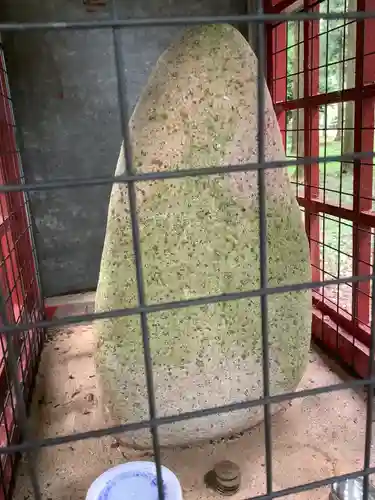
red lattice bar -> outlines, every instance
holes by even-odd
[[[267,43],[268,57],[267,80],[274,103],[285,145],[287,150],[287,126],[286,113],[304,109],[303,137],[304,141],[303,157],[322,157],[322,147],[320,143],[320,132],[327,138],[327,130],[322,131],[318,113],[327,112],[327,105],[346,102],[354,104],[354,152],[372,153],[374,148],[375,50],[375,20],[370,18],[356,24],[355,83],[353,87],[330,91],[319,88],[319,73],[327,62],[318,60],[324,34],[328,42],[328,32],[340,29],[327,25],[326,32],[320,33],[319,21],[306,20],[303,24],[303,41],[287,46],[288,23],[277,23],[267,26]],[[318,281],[330,276],[324,251],[331,260],[335,250],[337,262],[343,258],[344,253],[340,247],[343,237],[347,243],[352,237],[352,253],[347,254],[352,263],[350,275],[365,276],[371,274],[372,230],[375,226],[375,213],[373,209],[373,159],[354,160],[352,191],[346,192],[327,188],[325,178],[327,170],[332,167],[316,163],[304,167],[303,190],[297,189],[297,198],[304,211],[306,232],[309,238],[313,280]],[[361,376],[367,376],[370,339],[370,319],[371,287],[370,280],[346,285],[346,293],[351,295],[350,307],[345,310],[340,304],[340,286],[336,293],[328,293],[325,289],[315,291],[313,303],[315,309],[312,325],[312,333],[315,340],[337,355]],[[272,12],[299,10],[320,12],[322,3],[310,0],[296,1],[286,0],[274,0],[268,10]],[[303,47],[303,69],[288,75],[287,50],[300,45]],[[288,78],[303,78],[303,95],[287,96]],[[328,224],[340,227],[337,249],[327,242],[325,229]],[[375,0],[358,0],[358,10],[375,11]],[[346,234],[340,236],[345,221]],[[351,205],[345,201],[352,196]]]
[[[319,165],[316,163],[305,166],[305,199],[309,202],[305,208],[305,224],[306,232],[310,242],[310,255],[312,267],[312,281],[321,281],[320,262],[319,234],[320,228],[320,220],[318,215],[315,211],[311,210],[311,202],[319,199]],[[309,69],[319,67],[319,38],[315,35],[319,34],[319,21],[308,21],[304,23],[304,64],[303,68],[304,74],[304,97],[305,101],[310,95],[315,95],[319,93],[319,69]],[[319,157],[319,107],[316,105],[304,108],[304,153],[305,157]],[[312,3],[311,0],[305,0],[305,9],[308,10],[308,6]],[[319,3],[311,10],[315,12],[319,12]]]
[[[1,300],[4,305],[0,324],[15,324],[21,322],[33,322],[43,318],[43,306],[36,273],[36,268],[31,236],[30,220],[28,216],[25,196],[23,192],[0,193],[0,288]],[[17,147],[15,135],[15,125],[3,52],[0,56],[0,183],[4,185],[22,182],[19,153]],[[6,336],[0,333],[0,447],[16,443],[20,436],[16,418],[16,403],[13,392],[7,361],[8,354]],[[18,358],[18,376],[24,392],[25,402],[29,400],[43,340],[43,331],[36,329],[14,335],[14,348]],[[0,462],[0,500],[10,498],[14,481],[15,469],[18,457],[2,455]]]

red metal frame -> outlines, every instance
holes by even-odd
[[[319,157],[319,106],[348,101],[354,101],[354,152],[374,152],[375,51],[375,19],[368,19],[357,23],[356,34],[356,74],[355,87],[339,91],[324,93],[319,93],[319,21],[308,20],[304,22],[303,57],[304,97],[287,101],[287,23],[267,24],[267,79],[285,144],[286,140],[285,113],[290,110],[304,109],[304,157]],[[319,164],[315,163],[305,166],[304,193],[298,192],[298,200],[305,212],[305,226],[309,241],[313,280],[318,281],[322,279],[321,264],[321,246],[326,244],[320,237],[320,221],[323,214],[349,221],[353,224],[353,259],[352,274],[363,276],[371,274],[371,229],[375,227],[375,214],[372,210],[373,194],[373,159],[354,160],[353,189],[353,208],[325,201],[319,188],[320,177]],[[312,336],[353,369],[360,376],[367,377],[370,339],[370,280],[352,284],[352,315],[340,309],[338,304],[327,298],[322,290],[315,290],[313,300],[314,310],[312,324]],[[319,3],[308,0],[301,2],[294,0],[270,0],[267,11],[274,13],[294,9],[319,12]],[[375,0],[358,0],[358,11],[375,11]]]
[[[312,202],[319,198],[319,165],[316,163],[305,166],[304,171],[305,183],[304,196],[307,203],[305,207],[305,227],[308,235],[318,235],[318,237],[310,238],[310,255],[312,266],[312,277],[313,281],[319,281],[322,277],[319,264],[320,260],[319,235],[320,226],[319,214],[312,210]],[[304,74],[304,101],[311,95],[315,95],[319,93],[319,46],[319,21],[309,21],[304,24],[304,64],[303,70]],[[319,107],[317,105],[304,108],[304,151],[305,157],[319,157]],[[305,0],[305,8],[307,11],[312,0]],[[319,12],[319,5],[318,5],[310,10]]]
[[[3,306],[0,316],[0,321],[4,324],[23,322],[34,322],[43,318],[43,305],[37,276],[34,252],[25,195],[21,192],[0,193],[0,293]],[[0,184],[13,184],[22,182],[20,159],[16,143],[14,118],[3,52],[1,48],[0,53]],[[13,391],[7,364],[7,342],[4,334],[0,334],[0,447],[16,443],[20,436],[16,416],[16,402]],[[14,347],[18,356],[18,375],[22,385],[25,401],[29,401],[45,332],[39,329],[32,329],[14,337]],[[0,460],[0,500],[10,498],[15,476],[15,467],[19,456],[3,455]]]
[[[354,101],[355,115],[354,148],[356,152],[372,152],[374,147],[375,55],[375,18],[357,22],[356,65],[356,79],[354,88],[335,92],[319,93],[319,21],[308,20],[304,22],[303,63],[304,85],[302,98],[287,101],[287,23],[267,23],[267,80],[281,127],[283,141],[286,146],[286,111],[304,108],[304,157],[319,157],[319,106],[348,101]],[[43,317],[43,305],[37,278],[29,220],[23,193],[0,193],[0,292],[5,301],[6,317],[2,322],[12,323],[37,321]],[[315,162],[305,166],[303,195],[299,194],[298,200],[305,213],[305,227],[309,239],[313,281],[322,279],[321,260],[320,223],[322,213],[353,222],[353,275],[367,275],[371,273],[371,229],[375,227],[375,214],[372,210],[373,165],[372,161],[355,160],[353,184],[354,199],[352,208],[327,202],[321,195],[319,164]],[[321,290],[315,290],[313,296],[312,334],[315,339],[336,355],[362,377],[367,377],[370,339],[369,317],[370,305],[370,280],[352,285],[352,314],[339,310],[338,305],[324,295]],[[0,51],[0,184],[21,182],[20,164],[15,137],[13,116],[3,54]],[[7,349],[5,336],[0,335],[0,446],[14,443],[20,438],[15,415],[15,403],[7,368]],[[43,339],[43,330],[32,330],[14,338],[18,355],[18,374],[23,384],[25,400],[29,398]],[[13,482],[16,457],[3,455],[0,460],[0,500],[9,498]],[[296,8],[318,12],[319,4],[313,0],[269,0],[268,12],[279,12]],[[375,0],[358,0],[358,9],[362,11],[375,11]],[[54,315],[58,306],[50,306],[46,312],[48,319]],[[91,7],[100,7],[105,1],[84,2]]]
[[[317,107],[321,105],[342,102],[353,101],[359,93],[356,89],[343,89],[345,90],[335,91],[324,94],[309,95],[305,97],[284,102],[274,101],[274,106],[278,116],[284,111],[305,108]],[[362,88],[360,94],[363,99],[373,98],[375,95],[375,84],[368,84]],[[367,57],[371,55],[365,56],[367,58]]]
[[[373,168],[368,168],[368,161],[354,160],[354,191],[353,210],[357,216],[353,227],[353,274],[358,275],[371,274],[371,233],[366,231],[367,227],[359,224],[358,217],[361,212],[371,210],[372,206],[372,190]],[[355,96],[355,115],[354,152],[373,151],[374,133],[374,103],[373,98],[365,99],[358,91]],[[375,81],[375,68],[370,69],[365,62],[364,54],[366,49],[372,49],[368,46],[369,40],[373,43],[374,39],[369,32],[372,26],[367,24],[366,38],[365,34],[365,23],[362,21],[357,23],[356,64],[356,79],[355,83],[356,89],[363,89],[365,81],[365,69],[367,77],[373,75],[372,81]],[[370,281],[353,284],[353,320],[356,325],[360,322],[365,324],[369,322],[370,302],[369,298],[370,292]],[[366,6],[364,0],[358,0],[358,10],[364,11]]]
[[[287,82],[286,78],[287,68],[287,55],[286,51],[287,31],[287,23],[282,23],[275,27],[271,24],[266,24],[267,56],[267,61],[271,61],[271,64],[268,64],[267,69],[267,82],[273,98],[274,102],[287,102]],[[280,108],[278,111],[278,118],[281,123],[285,123],[286,110]],[[284,147],[286,146],[286,130],[282,127],[281,131]],[[278,78],[276,79],[275,71],[277,71]]]
[[[107,0],[83,0],[83,5],[85,5],[86,9],[87,12],[91,13],[95,13],[101,10],[107,6]]]
[[[286,146],[286,111],[304,108],[304,157],[319,157],[319,106],[348,101],[354,101],[355,111],[354,149],[357,152],[372,152],[374,148],[375,58],[375,18],[357,22],[356,49],[356,79],[354,88],[324,94],[319,92],[319,21],[304,21],[303,63],[304,85],[302,98],[287,101],[287,23],[267,23],[267,80],[281,127],[283,141]],[[6,318],[0,319],[3,323],[34,322],[43,318],[43,305],[38,282],[28,213],[24,193],[0,193],[0,293],[4,302]],[[371,229],[375,227],[375,214],[372,210],[373,167],[372,160],[354,160],[353,196],[353,208],[330,203],[321,197],[319,164],[315,162],[305,166],[303,197],[299,193],[298,200],[305,213],[305,227],[309,239],[313,281],[322,279],[320,229],[321,213],[353,222],[353,275],[367,275],[371,273]],[[339,310],[338,305],[324,295],[321,290],[315,290],[313,296],[312,334],[314,339],[322,344],[362,377],[367,377],[370,340],[369,316],[370,308],[370,280],[352,285],[352,314]],[[0,184],[21,182],[20,161],[15,138],[15,126],[3,53],[0,48]],[[0,334],[0,446],[13,444],[20,438],[15,414],[16,406],[7,368],[7,348],[5,336]],[[18,354],[18,374],[23,386],[25,400],[29,399],[45,332],[35,329],[16,336],[13,344]],[[0,500],[10,499],[17,457],[3,455],[0,459]],[[273,13],[296,8],[319,12],[319,4],[314,0],[269,0],[268,11]],[[358,0],[358,11],[375,11],[375,0]],[[88,0],[83,2],[89,10],[95,11],[106,5],[105,0]],[[50,320],[59,306],[49,306],[45,314]]]

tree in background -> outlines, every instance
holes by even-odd
[[[342,19],[333,19],[331,20],[320,20],[319,81],[319,92],[326,93],[341,90],[345,88],[351,88],[355,86],[355,58],[356,36],[356,23],[352,21],[346,21]],[[288,99],[296,99],[303,96],[303,23],[288,22],[288,47],[287,60],[288,66],[287,89]],[[352,102],[336,104],[337,113],[335,123],[328,123],[328,118],[326,106],[322,106],[321,112],[325,122],[320,128],[324,129],[336,125],[337,129],[335,140],[342,142],[343,153],[353,153],[354,139],[354,106]],[[303,110],[290,112],[287,116],[287,126],[290,131],[290,156],[303,156],[304,151],[303,144]],[[336,12],[355,11],[357,7],[357,0],[324,0],[320,5],[320,12]],[[342,169],[343,173],[351,172],[352,163],[342,163]],[[303,166],[294,172],[303,175]],[[296,43],[301,42],[299,51]],[[325,135],[319,138],[325,140]]]
[[[288,91],[290,95],[289,99],[298,99],[303,97],[304,93],[304,75],[303,71],[304,53],[304,27],[303,22],[290,22],[288,25],[288,46],[290,47],[288,55]],[[292,110],[289,117],[289,123],[291,127],[291,144],[290,155],[297,158],[304,156],[304,109]],[[304,166],[298,166],[293,174],[302,180],[304,173]]]
[[[351,21],[346,25],[347,34],[345,46],[347,63],[342,65],[345,73],[346,84],[346,88],[351,88],[355,87],[355,66],[356,44],[356,22]],[[343,154],[353,153],[354,149],[354,102],[346,102],[345,107],[345,113],[343,137],[342,136],[343,146]],[[353,168],[353,163],[342,162],[342,173],[351,173]],[[354,11],[357,9],[357,0],[348,0],[348,11]]]
[[[304,94],[304,76],[303,72],[304,52],[303,42],[304,36],[303,32],[304,28],[302,22],[295,22],[290,23],[294,33],[294,52],[292,74],[292,86],[293,98],[296,99],[302,98]],[[304,109],[293,110],[291,122],[292,126],[291,143],[291,156],[302,156],[304,152]]]

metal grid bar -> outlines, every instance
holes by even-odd
[[[319,38],[310,38],[319,32],[319,23],[308,21],[304,23],[304,41],[303,45],[304,51],[304,84],[303,93],[305,99],[319,92],[319,74],[318,70],[311,71],[310,68],[317,65],[319,58]],[[320,254],[320,250],[318,244],[320,228],[320,219],[316,212],[305,207],[305,229],[310,242],[310,255],[312,267],[312,277],[313,281],[318,281],[322,278],[319,270]],[[304,109],[304,157],[319,156],[319,138],[316,130],[319,119],[318,106]],[[309,165],[305,165],[304,169],[305,177],[305,199],[311,202],[319,197],[319,166],[316,162]],[[304,7],[307,11],[312,2],[308,0],[304,0]],[[319,11],[319,4],[313,9]]]
[[[268,260],[267,237],[267,216],[266,193],[265,172],[263,166],[265,162],[265,153],[264,134],[259,132],[258,137],[258,161],[259,165],[258,176],[259,210],[259,228],[260,274],[260,288],[267,288],[268,284]],[[258,131],[264,131],[265,129],[265,98],[264,77],[266,73],[265,58],[266,60],[265,28],[263,24],[258,24],[257,29],[257,50],[258,54],[257,81],[258,114],[257,119]],[[261,320],[262,345],[263,395],[265,399],[270,396],[269,349],[268,310],[268,297],[266,293],[260,300]],[[266,488],[267,495],[272,494],[273,488],[272,455],[271,412],[268,402],[264,407],[265,442]],[[257,11],[260,16],[263,12],[263,0],[257,0]]]
[[[14,324],[24,322],[31,322],[36,319],[42,319],[42,304],[39,285],[36,275],[36,262],[30,229],[30,219],[28,214],[27,193],[18,191],[11,193],[2,192],[0,203],[0,316],[2,325],[7,325],[11,329]],[[14,337],[10,331],[1,333],[0,398],[0,441],[3,446],[18,443],[21,438],[26,439],[30,438],[26,412],[30,399],[43,339],[43,331],[39,329],[29,329]],[[9,183],[20,185],[24,182],[19,153],[15,138],[15,124],[3,53],[1,48],[0,53],[0,87],[1,91],[0,106],[0,145],[5,154],[0,155],[0,184],[4,186]],[[4,500],[10,498],[14,485],[16,468],[20,455],[2,455],[0,463],[0,472],[2,484],[0,496]],[[36,498],[41,498],[33,460],[31,458],[28,462]]]
[[[134,172],[132,148],[128,125],[129,120],[127,98],[126,82],[123,76],[122,68],[124,67],[122,57],[121,48],[121,44],[118,31],[114,27],[113,32],[116,72],[118,87],[118,99],[120,111],[125,167],[128,174],[130,175]],[[143,271],[141,253],[140,232],[137,215],[135,182],[129,182],[127,186],[131,219],[132,237],[134,257],[134,261],[136,269],[136,276],[138,303],[140,307],[145,306],[145,293]],[[140,316],[147,391],[148,397],[149,413],[151,422],[156,418],[156,407],[154,385],[152,369],[152,361],[150,345],[147,312],[143,311]],[[160,449],[157,426],[151,423],[150,428],[156,467],[158,496],[160,500],[165,498],[162,478]],[[116,8],[116,1],[112,0],[112,14],[114,21],[117,17]]]
[[[253,163],[235,164],[228,166],[216,166],[193,169],[158,171],[147,173],[141,173],[125,174],[114,176],[83,178],[71,178],[49,181],[32,183],[0,185],[0,193],[41,191],[54,190],[65,188],[78,188],[84,186],[93,186],[112,185],[118,183],[126,184],[130,182],[145,182],[153,180],[174,179],[185,177],[190,177],[211,176],[226,173],[254,171],[259,171],[259,164],[255,162]],[[345,162],[357,159],[363,159],[372,160],[375,156],[375,152],[361,152],[359,153],[349,153],[342,155],[330,155],[325,158],[318,156],[311,156],[304,158],[298,158],[293,160],[277,161],[268,161],[264,163],[263,168],[268,169],[282,168],[290,166],[303,165],[308,165],[312,163],[320,163],[337,161],[341,161]]]
[[[325,68],[325,79],[323,91],[328,92],[328,65],[329,57],[328,50],[329,40],[328,25],[325,39],[325,63],[323,67]],[[319,93],[319,56],[318,59],[317,64],[312,64],[314,70],[314,65],[316,70],[312,73],[311,78],[314,76],[315,88],[312,88],[310,94],[315,94]],[[324,156],[327,157],[327,134],[326,130],[328,121],[327,113],[327,105],[324,105],[324,126],[325,130],[324,137]],[[326,269],[326,262],[325,255],[326,246],[324,243],[321,249],[319,247],[319,256],[322,255],[322,267],[323,279],[327,276]],[[323,202],[326,203],[327,175],[327,161],[323,165]],[[315,137],[311,142],[315,145],[315,148],[319,151],[320,142],[319,131],[314,130]],[[318,25],[317,34],[315,38],[315,52],[319,52],[319,42],[323,35],[319,36],[319,27]],[[323,240],[326,233],[326,215],[323,211],[322,216],[323,220],[322,230]],[[321,292],[323,303],[325,299],[325,287],[323,287]],[[318,127],[319,125],[319,108],[315,110],[315,114],[318,119]],[[330,0],[327,0],[326,6],[328,13],[330,10]],[[318,165],[316,174],[318,182],[320,176],[319,167]],[[319,241],[319,230],[314,237],[318,236]],[[312,124],[307,125],[312,127]]]
[[[342,156],[337,159],[341,166],[345,163],[355,166],[351,191],[345,192],[341,167],[337,190],[327,183],[331,160],[328,155],[327,140],[327,105],[355,102],[356,120],[354,126],[347,125],[342,114],[341,131],[353,130],[356,152],[373,151],[374,137],[374,69],[371,65],[374,40],[374,22],[370,18],[357,23],[356,83],[353,87],[344,89],[345,81],[342,74],[342,90],[329,92],[328,83],[328,69],[323,74],[326,80],[324,88],[319,88],[318,81],[320,68],[328,68],[328,37],[341,29],[346,33],[349,25],[355,26],[341,15],[344,24],[317,26],[313,33],[310,26],[316,23],[310,19],[304,22],[304,68],[298,71],[273,70],[274,80],[270,82],[271,88],[286,82],[287,77],[304,78],[304,96],[294,95],[292,99],[279,99],[273,94],[282,133],[304,134],[305,157],[321,156],[326,161],[306,162],[303,183],[296,177],[297,198],[304,211],[305,224],[310,243],[313,279],[325,282],[331,278],[341,278],[344,269],[341,265],[341,259],[345,258],[352,263],[354,275],[371,273],[371,245],[373,221],[373,202],[372,185],[373,167],[372,162],[358,157],[347,162]],[[341,357],[351,368],[355,363],[357,373],[368,374],[368,349],[371,345],[371,334],[369,324],[370,280],[350,286],[348,282],[338,282],[334,293],[332,285],[323,286],[314,299],[314,304],[336,324],[335,328],[322,316],[313,318],[313,336]],[[338,248],[333,248],[326,239],[327,216],[338,217]],[[295,112],[302,108],[306,119],[302,128],[298,125],[288,126],[280,114]],[[299,48],[300,40],[288,44],[284,34],[284,42],[277,48],[274,44],[273,62],[281,57],[283,46],[285,51],[292,47]],[[341,248],[343,234],[347,235],[348,231],[353,235],[353,251],[349,253]],[[363,343],[365,355],[359,366],[356,360],[357,339]],[[374,8],[373,1],[359,3],[359,11],[366,12]],[[326,61],[319,61],[319,42],[326,44]],[[335,272],[326,267],[326,260],[334,255],[337,262]],[[352,296],[352,303],[347,310],[340,305],[345,294]],[[346,62],[355,60],[346,54],[346,44],[344,41],[341,60]],[[303,8],[310,13],[320,7],[305,2]],[[324,109],[324,124],[319,125],[318,108]],[[328,12],[321,12],[321,19],[330,19],[324,14],[330,14],[329,1],[325,0]],[[340,331],[342,327],[349,334],[344,340]],[[319,144],[319,134],[323,134],[323,150]],[[322,236],[318,229],[322,218]],[[341,155],[346,153],[341,142]],[[342,230],[346,225],[344,221],[348,221],[348,229]],[[297,152],[296,165],[300,164]],[[304,194],[300,191],[299,187],[304,187]],[[346,347],[342,353],[342,342]],[[315,227],[311,225],[311,219],[315,223]]]
[[[287,23],[280,23],[276,28],[271,25],[266,25],[267,33],[267,60],[273,62],[267,66],[267,82],[273,102],[287,102]],[[284,124],[286,120],[286,111],[282,110],[278,114],[279,123]],[[281,127],[281,131],[284,147],[286,147],[286,131],[285,127]],[[281,78],[277,78],[276,75],[281,75]]]
[[[373,399],[372,397],[374,388],[374,384],[370,384],[367,389],[367,397],[366,420],[365,440],[364,461],[363,469],[370,467],[371,457],[372,436],[373,416]],[[373,299],[371,309],[371,343],[369,355],[369,362],[368,373],[372,375],[375,371],[375,301]],[[363,498],[365,499],[368,497],[369,489],[369,477],[365,475],[364,480]],[[373,279],[372,284],[372,297],[375,297],[375,282]],[[373,260],[373,269],[375,269],[375,257]]]
[[[321,105],[350,101],[354,100],[356,96],[356,89],[344,89],[339,91],[334,91],[324,94],[309,95],[306,99],[304,98],[291,100],[283,103],[276,103],[275,106],[277,113],[280,110],[289,110]],[[368,84],[360,91],[364,99],[374,97],[375,93],[375,84]]]
[[[355,195],[353,202],[353,209],[356,214],[356,220],[353,226],[353,275],[362,270],[368,272],[369,266],[360,263],[360,259],[365,262],[369,262],[371,253],[371,236],[365,232],[360,230],[361,228],[357,222],[358,216],[362,211],[371,210],[372,204],[372,200],[368,199],[372,194],[372,177],[373,173],[372,169],[365,166],[358,160],[354,160],[354,168],[353,191]],[[355,101],[354,144],[354,151],[362,151],[363,146],[368,150],[373,150],[373,133],[367,133],[363,138],[362,125],[373,127],[373,121],[374,109],[372,100],[363,100],[360,94],[357,93]],[[369,318],[369,301],[364,298],[362,293],[369,294],[370,288],[370,282],[365,282],[360,285],[356,284],[353,288],[353,317],[355,324],[359,320],[363,322],[368,322]],[[364,59],[365,29],[364,22],[358,22],[356,26],[356,43],[355,88],[358,89],[364,87]],[[365,5],[364,0],[357,0],[357,7],[359,11],[364,11]],[[364,139],[368,139],[365,145]],[[362,198],[364,194],[366,198]]]
[[[10,22],[0,23],[0,32],[35,31],[83,30],[88,29],[136,28],[145,27],[187,26],[211,24],[223,24],[276,23],[292,21],[323,20],[363,20],[375,18],[375,11],[369,10],[365,12],[334,12],[328,13],[306,12],[299,12],[293,13],[285,12],[278,12],[278,8],[275,5],[275,13],[249,14],[214,16],[196,16],[144,17],[113,20],[74,21],[72,22],[65,21],[45,22],[18,22],[14,23]]]
[[[0,447],[0,454],[6,455],[64,443],[127,431],[147,428],[151,430],[158,478],[158,497],[163,500],[163,492],[160,467],[160,450],[157,434],[158,425],[263,405],[265,414],[266,434],[265,440],[267,489],[266,494],[254,498],[265,500],[284,496],[331,484],[338,479],[361,476],[365,477],[375,472],[375,468],[370,468],[368,446],[365,451],[363,469],[349,474],[329,478],[273,492],[272,479],[271,429],[268,406],[278,402],[355,387],[367,386],[371,388],[374,382],[372,362],[362,374],[364,379],[341,384],[274,396],[269,395],[267,299],[269,295],[310,288],[318,290],[325,286],[332,285],[366,283],[375,276],[368,273],[341,278],[325,280],[324,263],[321,275],[320,250],[319,220],[321,212],[326,216],[325,206],[341,214],[352,214],[353,222],[364,221],[375,223],[375,214],[346,209],[327,203],[324,198],[329,189],[323,189],[323,203],[319,198],[319,163],[328,163],[328,158],[320,158],[319,145],[315,144],[319,128],[318,107],[322,104],[317,86],[319,42],[318,31],[319,19],[363,19],[370,14],[365,12],[343,14],[319,13],[319,6],[305,0],[304,7],[308,12],[297,14],[276,15],[277,6],[273,6],[273,14],[263,12],[262,2],[258,2],[257,15],[194,18],[142,19],[117,20],[115,5],[113,1],[113,19],[109,21],[66,23],[12,24],[0,25],[0,29],[8,30],[45,29],[91,29],[97,27],[113,29],[113,34],[120,106],[126,170],[126,174],[118,178],[78,179],[63,180],[31,185],[20,185],[10,178],[11,185],[0,186],[0,193],[23,194],[28,191],[103,184],[126,183],[128,188],[132,228],[134,256],[137,273],[138,307],[95,314],[89,314],[50,321],[40,320],[37,315],[20,317],[18,324],[4,324],[2,330],[9,339],[18,337],[17,333],[53,326],[72,324],[127,315],[140,315],[150,412],[150,419],[146,421],[76,434],[41,440],[28,439],[18,444]],[[263,134],[259,134],[258,160],[255,164],[147,174],[136,174],[132,167],[131,145],[129,140],[126,86],[121,70],[122,62],[117,28],[122,27],[156,26],[198,24],[217,22],[257,22],[259,60],[258,75],[258,130],[264,130],[264,97],[263,76],[266,48],[268,53],[286,47],[286,28],[281,21],[304,20],[304,98],[281,104],[278,108],[279,119],[284,122],[287,109],[305,108],[304,125],[304,157],[290,162],[265,162]],[[145,304],[138,221],[136,216],[135,183],[145,180],[204,175],[248,170],[258,170],[260,225],[261,289],[160,304]],[[153,312],[240,299],[247,297],[261,297],[264,396],[260,399],[160,418],[156,416],[152,371],[152,361],[148,335],[147,314]],[[268,287],[267,270],[266,204],[264,175],[266,168],[278,168],[286,165],[305,165],[305,194],[304,198],[306,227],[312,247],[313,281],[284,287]],[[286,101],[286,81],[278,83],[277,64],[285,64],[286,57],[274,53],[269,60],[274,62],[276,71],[266,72],[274,98]],[[363,366],[363,358],[359,361],[360,354],[350,337],[343,335],[335,328],[334,347],[350,356],[352,362]],[[334,338],[327,329],[331,326],[319,311],[314,311],[313,326],[318,323],[322,337]],[[362,154],[359,146],[357,154],[335,157],[340,161],[358,161],[365,165],[364,158],[373,158],[373,153]],[[324,97],[339,102],[353,95],[344,91]],[[17,367],[16,353],[9,349],[8,356]],[[367,439],[371,430],[370,411],[368,407],[367,426]],[[374,352],[375,332],[371,331],[370,352]],[[375,94],[375,89],[369,84],[367,98]],[[18,375],[14,372],[14,385],[20,389]],[[267,47],[264,37],[264,21],[267,25]],[[294,2],[284,0],[284,9]],[[13,265],[22,267],[23,258]],[[38,486],[34,484],[36,498],[38,498]],[[363,228],[370,226],[363,222]]]

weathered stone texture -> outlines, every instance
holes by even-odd
[[[131,119],[134,161],[138,171],[180,169],[257,162],[257,59],[244,38],[231,26],[192,27],[163,54],[151,76]],[[157,303],[259,288],[259,221],[257,172],[249,172],[226,175],[204,176],[141,183],[137,184],[137,202],[147,303]],[[148,315],[158,415],[168,415],[262,397],[261,315],[259,297],[228,302],[167,311]],[[117,421],[135,421],[149,417],[139,316],[97,322],[98,348],[96,357],[110,414]],[[310,280],[308,243],[301,220],[301,214],[284,168],[266,169],[269,286],[281,286]],[[293,390],[299,382],[305,368],[310,338],[311,314],[311,295],[309,290],[273,295],[268,298],[271,393]],[[96,303],[96,311],[129,307],[138,305],[127,187],[119,183],[112,190]],[[161,427],[161,444],[173,445],[226,436],[250,427],[263,419],[263,408],[258,408],[202,418]],[[265,154],[267,160],[285,160],[280,132],[267,88],[265,94]],[[127,436],[134,446],[147,447],[151,444],[148,430]],[[115,173],[125,172],[122,150]]]

